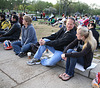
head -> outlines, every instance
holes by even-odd
[[[88,25],[88,29],[92,29],[91,28],[95,29],[96,27],[97,26],[93,23],[91,23]]]
[[[23,17],[23,14],[21,13],[19,13],[19,17]]]
[[[76,35],[78,40],[83,40],[83,41],[88,37],[89,31],[86,27],[79,25],[77,28],[77,34]]]
[[[23,24],[26,25],[30,25],[32,22],[32,20],[30,16],[28,16],[24,15],[23,20]]]
[[[66,27],[68,32],[69,31],[73,29],[75,25],[75,20],[73,18],[69,17],[66,22]]]
[[[0,14],[0,21],[5,20],[6,20],[5,17],[5,15],[4,14]]]
[[[12,15],[16,15],[16,12],[12,12]]]
[[[13,23],[14,21],[18,21],[18,16],[16,15],[12,15],[11,21],[12,19]]]
[[[77,34],[76,35],[78,40],[83,40],[84,42],[83,50],[87,45],[88,42],[91,46],[92,51],[96,49],[97,43],[94,37],[93,36],[92,31],[90,30],[87,29],[89,28],[82,26],[78,26],[77,30]]]
[[[86,13],[84,17],[87,18],[88,16]]]
[[[80,19],[82,19],[82,16],[80,16]]]

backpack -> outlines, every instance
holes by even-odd
[[[92,83],[92,87],[95,88],[100,88],[100,73],[99,71],[96,75],[96,77],[97,78],[93,79]]]
[[[38,49],[40,45],[38,42],[35,44],[31,44],[31,50],[30,50],[33,54],[34,55]]]
[[[2,24],[1,24],[3,29],[5,30],[3,31],[7,31],[11,28],[11,24],[10,21],[4,20],[6,21],[2,22]],[[6,24],[7,27],[3,26]]]

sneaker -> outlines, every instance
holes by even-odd
[[[17,55],[21,58],[25,56],[27,56],[25,55],[27,54],[22,52]]]
[[[27,65],[32,66],[32,65],[36,65],[40,64],[40,60],[36,59],[34,59],[32,60],[27,62]]]

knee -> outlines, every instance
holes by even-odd
[[[68,48],[67,53],[71,53],[73,50],[74,49],[69,49]]]
[[[51,61],[47,59],[43,59],[42,61],[41,59],[41,64],[44,66],[54,66],[53,62],[51,62]]]
[[[12,45],[12,47],[16,45],[16,42],[14,42],[10,45]]]
[[[76,51],[72,51],[72,53],[78,52]]]

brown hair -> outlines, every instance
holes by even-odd
[[[29,26],[32,22],[32,20],[30,16],[28,16],[24,15],[23,19],[28,23]]]

